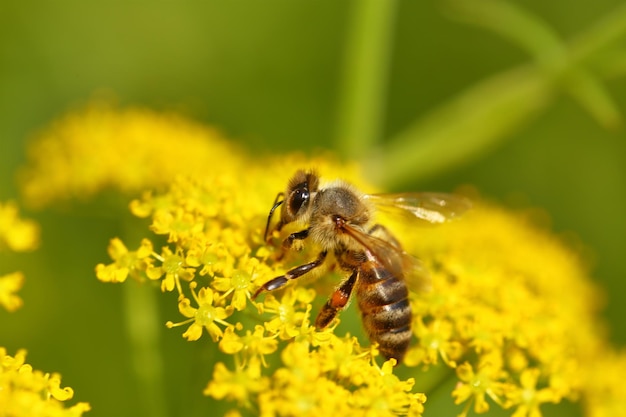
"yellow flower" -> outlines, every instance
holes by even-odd
[[[194,278],[194,269],[186,266],[182,255],[178,253],[174,253],[167,247],[163,247],[161,255],[154,255],[161,262],[160,266],[149,267],[146,272],[147,276],[151,279],[158,279],[162,277],[161,286],[162,291],[171,291],[175,288],[178,290],[179,294],[182,294],[180,279],[189,282]]]
[[[14,202],[0,203],[0,251],[7,250],[16,252],[20,252],[33,250],[39,245],[39,227],[33,220],[20,219],[18,207]],[[15,293],[22,288],[24,281],[24,275],[20,272],[15,272],[2,275],[0,275],[0,303],[7,311],[11,312],[15,311],[21,307],[23,303],[22,299]]]
[[[39,228],[37,224],[30,220],[19,219],[19,211],[17,206],[14,202],[0,203],[0,250],[7,249],[16,252],[20,252],[33,250],[38,246],[39,240]]]
[[[12,312],[16,310],[22,306],[23,302],[21,298],[15,294],[22,286],[25,278],[21,272],[15,272],[0,277],[0,303],[7,311]]]
[[[240,368],[234,372],[230,372],[223,363],[216,363],[214,370],[212,379],[204,390],[204,394],[217,399],[225,399],[237,401],[238,405],[249,407],[252,405],[251,396],[256,395],[266,390],[269,382],[267,377],[261,377],[251,368]]]
[[[587,368],[584,376],[586,380],[585,395],[583,400],[585,412],[585,416],[592,417],[603,417],[626,416],[626,384],[624,384],[624,378],[626,367],[626,350],[617,351],[613,350],[600,352],[592,363],[591,362]]]
[[[375,367],[369,367],[363,368],[372,373],[362,379],[367,382],[363,387],[359,388],[353,393],[354,403],[359,408],[363,410],[374,410],[373,414],[383,416],[395,416],[400,415],[417,416],[421,415],[424,410],[425,395],[418,393],[411,393],[415,381],[412,378],[406,381],[400,380],[393,372],[394,361],[391,360],[384,363],[381,368]]]
[[[460,356],[462,352],[462,346],[460,342],[452,340],[453,328],[452,323],[444,319],[435,318],[427,324],[423,323],[423,317],[415,316],[413,326],[413,331],[417,338],[418,342],[407,354],[404,361],[406,365],[413,366],[420,364],[437,364],[440,356],[445,363],[454,368],[457,363],[453,360]]]
[[[541,415],[540,409],[540,405],[547,402],[558,403],[561,399],[557,391],[548,386],[540,389],[537,388],[540,375],[540,370],[535,368],[532,368],[523,370],[520,376],[520,387],[513,392],[508,394],[514,404],[519,404],[512,417],[532,417]]]
[[[267,265],[262,265],[258,258],[251,258],[245,255],[240,258],[237,269],[233,269],[227,276],[215,276],[212,285],[215,289],[221,293],[223,297],[227,297],[231,299],[230,304],[233,308],[239,311],[244,310],[252,292],[254,277],[257,271],[266,270],[262,275],[267,275]]]
[[[481,413],[489,410],[489,400],[503,408],[515,408],[518,414],[540,412],[540,403],[572,399],[584,393],[581,365],[592,358],[603,341],[597,331],[594,313],[596,306],[595,289],[591,286],[577,255],[548,233],[523,220],[521,216],[477,202],[474,209],[461,220],[444,226],[405,233],[406,225],[388,224],[410,253],[420,256],[432,274],[433,290],[429,293],[411,295],[414,313],[413,330],[417,339],[407,354],[406,365],[443,366],[455,369],[460,382],[453,393],[456,402]],[[398,404],[388,395],[377,402],[368,388],[338,385],[335,379],[324,380],[327,370],[333,368],[334,379],[348,371],[332,358],[360,357],[365,351],[327,336],[336,328],[316,332],[309,319],[316,292],[294,283],[282,294],[265,294],[262,303],[250,303],[251,286],[259,285],[316,255],[313,248],[304,247],[302,254],[291,254],[276,262],[277,251],[265,245],[261,236],[274,191],[283,189],[272,170],[279,170],[269,160],[260,167],[249,161],[246,176],[241,177],[236,188],[226,176],[228,166],[220,168],[221,179],[208,172],[207,180],[178,178],[164,195],[146,194],[134,207],[153,207],[141,212],[153,218],[152,231],[167,236],[170,248],[163,251],[176,258],[176,271],[186,271],[193,284],[201,276],[209,281],[212,299],[205,303],[223,323],[211,321],[207,328],[215,341],[224,337],[219,345],[223,352],[236,356],[239,366],[259,367],[265,360],[265,355],[240,356],[246,345],[254,353],[254,333],[270,341],[274,335],[288,344],[282,349],[285,367],[270,372],[272,385],[281,389],[261,393],[255,398],[262,413],[271,414],[280,408],[283,414],[323,411],[316,392],[309,392],[304,382],[290,379],[293,372],[313,373],[307,378],[320,380],[319,389],[346,389],[352,392],[352,409],[385,407],[390,412],[409,412],[409,400],[403,396]],[[226,312],[226,306],[243,313],[256,314],[265,321],[264,331],[254,330],[237,316]],[[284,354],[297,348],[310,357],[309,365],[292,369]],[[549,385],[531,396],[529,365],[538,370]],[[189,296],[180,301],[180,312],[187,317],[196,317],[197,311],[189,306]],[[190,341],[198,338],[204,324],[194,323],[185,334]],[[353,381],[365,381],[366,376],[354,370]],[[289,157],[289,166],[301,166],[296,157]],[[245,190],[246,200],[239,199],[240,190]],[[515,352],[510,361],[504,359],[509,352]]]
[[[288,287],[280,301],[270,294],[265,299],[262,307],[264,312],[269,315],[265,322],[265,327],[271,332],[278,335],[282,340],[289,340],[301,334],[303,325],[307,326],[311,325],[306,320],[310,313],[310,309],[307,309],[307,304],[312,303],[316,292],[300,287],[293,289]]]
[[[209,288],[203,286],[197,294],[195,290],[196,284],[194,281],[190,286],[194,301],[199,306],[196,308],[191,306],[191,301],[187,298],[183,297],[179,299],[178,306],[182,315],[190,319],[176,324],[168,322],[168,327],[178,326],[190,323],[192,324],[182,336],[190,341],[198,340],[202,334],[203,328],[206,328],[213,340],[217,341],[223,336],[223,332],[219,325],[227,326],[230,324],[224,320],[230,316],[232,310],[217,306],[213,303],[216,301],[214,292]]]
[[[245,336],[240,336],[235,333],[235,327],[229,327],[227,328],[223,337],[219,344],[220,350],[225,353],[233,355],[239,353],[244,358],[239,361],[242,365],[246,365],[250,368],[254,368],[260,365],[267,366],[265,360],[265,356],[275,352],[278,344],[276,340],[276,335],[265,335],[266,331],[263,326],[257,325],[253,332],[247,330]]]
[[[8,355],[5,347],[0,347],[0,415],[4,416],[27,417],[35,416],[68,417],[76,417],[91,409],[88,403],[78,403],[67,408],[64,403],[72,398],[74,393],[70,387],[61,388],[61,376],[55,373],[50,374],[35,370],[30,365],[25,363],[26,351],[20,349],[14,357]]]
[[[113,243],[112,264],[97,267],[97,276],[104,281],[122,281],[129,275],[161,281],[162,291],[178,290],[178,310],[185,320],[169,326],[190,324],[184,338],[196,341],[206,329],[223,353],[232,356],[232,365],[217,365],[205,392],[215,398],[232,400],[261,415],[300,415],[328,413],[357,415],[422,414],[425,394],[413,391],[412,379],[398,380],[390,363],[378,366],[377,347],[355,338],[335,322],[323,331],[316,330],[310,318],[333,290],[324,279],[315,283],[303,277],[290,283],[284,291],[250,300],[250,292],[291,268],[315,258],[319,250],[303,240],[301,252],[281,254],[281,248],[264,243],[263,233],[271,203],[297,168],[315,168],[325,181],[342,177],[367,193],[375,188],[363,180],[355,164],[340,164],[328,154],[314,159],[295,154],[275,157],[245,155],[210,130],[176,116],[134,109],[121,110],[99,103],[63,119],[33,142],[27,168],[23,174],[24,194],[33,205],[43,205],[55,200],[91,195],[106,186],[143,195],[130,204],[133,214],[151,221],[141,251],[128,251],[122,241]],[[514,410],[519,415],[541,415],[541,403],[583,400],[589,415],[600,416],[616,404],[615,396],[624,391],[610,390],[587,364],[599,363],[613,382],[626,371],[626,364],[605,340],[596,316],[598,298],[581,256],[548,231],[536,226],[521,213],[514,213],[474,199],[474,208],[460,221],[429,229],[382,219],[408,252],[419,257],[432,277],[432,292],[410,294],[415,340],[406,356],[404,372],[411,372],[417,381],[431,372],[447,373],[458,382],[451,395],[467,411],[485,412],[496,407]],[[158,254],[151,249],[157,241],[168,241]],[[294,225],[282,231],[285,235],[307,225]],[[127,160],[120,167],[120,154]]]
[[[139,248],[135,251],[129,251],[124,244],[119,238],[112,238],[108,248],[108,253],[110,257],[114,262],[108,265],[98,264],[95,269],[97,278],[104,282],[113,282],[115,283],[124,282],[129,275],[136,279],[141,280],[145,271],[152,265],[152,260],[150,257],[153,251],[151,242],[147,239],[143,239]]]
[[[302,416],[311,416],[323,413],[333,413],[337,415],[346,415],[350,413],[349,399],[351,394],[346,388],[332,378],[328,378],[314,352],[310,352],[307,343],[302,342],[289,344],[283,351],[281,355],[284,367],[280,368],[273,374],[271,387],[259,395],[260,415]]]
[[[143,108],[118,109],[110,100],[95,100],[83,108],[67,114],[35,137],[28,148],[27,164],[20,174],[23,196],[27,203],[34,207],[43,207],[55,201],[84,200],[105,189],[114,189],[126,194],[164,186],[170,183],[175,176],[183,174],[192,175],[203,174],[207,165],[229,163],[234,147],[223,140],[215,130],[193,122],[171,112],[158,112]]]
[[[513,388],[506,383],[500,382],[506,375],[498,361],[495,363],[485,361],[480,366],[476,373],[469,362],[465,362],[457,367],[457,374],[459,378],[459,382],[452,393],[456,404],[460,404],[466,402],[466,407],[461,415],[465,417],[472,402],[474,403],[474,411],[477,413],[483,413],[489,411],[489,404],[486,400],[488,397],[498,404],[503,405],[506,393]]]
[[[477,359],[459,366],[457,372],[460,382],[455,391],[456,402],[474,401],[476,412],[486,411],[489,407],[484,395],[507,408],[516,406],[518,414],[540,415],[539,405],[544,402],[560,402],[563,397],[573,400],[586,390],[584,368],[606,347],[595,314],[598,298],[579,256],[555,237],[533,225],[521,215],[516,215],[495,207],[478,203],[461,221],[434,228],[420,230],[419,239],[409,235],[405,241],[408,250],[419,255],[427,263],[432,274],[433,292],[423,297],[416,305],[415,314],[431,324],[443,321],[450,324],[435,344],[457,343],[464,357]],[[422,344],[430,339],[421,326],[414,326],[418,336],[425,337],[412,350],[424,349]],[[543,386],[535,389],[535,378],[540,375]]]
[[[332,343],[322,345],[313,351],[310,344],[302,340],[288,345],[281,354],[283,366],[274,372],[271,381],[271,386],[259,396],[260,415],[298,416],[314,416],[325,412],[332,415],[395,416],[420,416],[426,399],[423,394],[411,392],[414,380],[402,381],[393,374],[393,360],[386,362],[380,369],[371,355],[363,354],[353,338],[343,339],[335,338]],[[348,366],[349,372],[338,374],[339,367],[332,366],[326,359],[335,351],[352,351],[359,354],[352,355],[345,363],[334,362],[338,366]],[[344,345],[351,345],[347,350]]]

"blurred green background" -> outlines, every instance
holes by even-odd
[[[122,104],[138,104],[176,110],[217,127],[247,148],[267,152],[338,148],[338,130],[342,123],[341,105],[346,95],[346,59],[350,51],[351,23],[359,2],[329,0],[307,1],[77,1],[38,2],[6,0],[0,6],[0,200],[19,198],[14,172],[25,162],[24,148],[28,138],[64,112],[88,100],[96,91],[112,91]],[[626,289],[626,134],[623,125],[606,128],[569,94],[559,94],[534,115],[467,157],[456,160],[430,175],[408,175],[388,187],[448,191],[466,183],[476,187],[485,197],[505,203],[545,208],[556,232],[584,245],[592,262],[594,279],[606,290],[607,303],[603,313],[610,325],[610,338],[618,345],[626,344],[626,304],[622,299]],[[122,309],[122,287],[98,283],[92,270],[98,262],[108,262],[106,247],[110,238],[121,233],[118,222],[91,219],[85,209],[23,213],[42,225],[42,246],[35,253],[12,255],[0,253],[1,272],[25,271],[24,307],[16,313],[0,312],[0,344],[13,353],[19,348],[29,349],[28,362],[41,370],[62,372],[64,384],[76,389],[76,399],[92,403],[92,416],[141,416],[140,394],[133,381]],[[534,61],[524,49],[496,33],[459,22],[442,2],[392,1],[389,38],[384,50],[377,124],[379,141],[391,141],[418,119],[485,78]],[[165,331],[159,336],[165,350],[169,396],[164,415],[207,415],[213,404],[199,393],[209,379],[210,369],[197,369],[187,358],[203,354],[203,342],[186,343],[176,331]],[[511,3],[538,17],[562,39],[577,39],[623,3],[617,0],[557,2],[530,0]],[[605,77],[601,80],[616,109],[626,114],[626,77]],[[162,297],[161,322],[177,317],[173,298]],[[453,154],[463,139],[462,135],[447,150]],[[347,156],[358,153],[359,145],[348,147]],[[615,42],[626,47],[626,36]],[[286,178],[295,167],[285,167]]]

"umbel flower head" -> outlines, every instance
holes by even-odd
[[[80,402],[66,409],[65,401],[71,400],[74,394],[72,388],[68,387],[61,388],[61,376],[56,373],[51,374],[32,369],[31,365],[25,363],[26,351],[20,350],[13,356],[8,355],[5,348],[0,347],[0,415],[5,416],[25,417],[38,416],[63,417],[80,417],[85,412],[90,410],[89,404]]]
[[[35,137],[27,151],[27,165],[19,174],[22,196],[28,206],[40,208],[54,202],[74,200],[85,200],[106,189],[112,189],[125,194],[165,186],[174,176],[182,174],[194,175],[202,172],[210,161],[221,163],[228,160],[232,147],[226,147],[217,131],[197,123],[192,122],[174,113],[156,113],[146,109],[136,108],[118,109],[107,99],[97,99],[75,112],[69,113]]]
[[[109,244],[110,263],[96,265],[96,277],[105,282],[124,282],[130,278],[142,282],[154,282],[165,293],[175,292],[180,317],[166,323],[189,341],[207,338],[230,359],[215,364],[212,375],[207,375],[206,395],[232,403],[236,413],[269,416],[314,415],[326,411],[341,415],[421,415],[425,408],[431,375],[447,374],[457,382],[446,397],[460,415],[489,412],[495,408],[510,410],[515,417],[542,416],[548,403],[581,402],[586,416],[625,415],[626,388],[617,381],[626,370],[625,355],[610,348],[600,331],[596,313],[599,298],[579,253],[521,213],[515,213],[475,199],[473,209],[460,220],[439,227],[418,228],[406,223],[386,223],[408,253],[419,257],[432,276],[432,291],[425,293],[411,292],[413,342],[400,369],[394,368],[395,360],[382,361],[376,345],[360,337],[360,328],[345,329],[337,324],[355,309],[355,302],[324,330],[314,328],[313,319],[332,289],[333,270],[317,281],[297,279],[281,291],[267,293],[255,300],[250,298],[261,285],[297,265],[313,260],[319,251],[305,239],[300,250],[280,257],[281,249],[264,241],[263,231],[273,199],[296,169],[315,169],[325,181],[341,177],[367,193],[374,188],[361,178],[356,164],[340,164],[328,154],[313,158],[296,155],[250,157],[202,129],[188,129],[184,120],[176,117],[175,129],[155,112],[104,108],[69,116],[54,127],[65,145],[63,156],[48,151],[46,165],[62,170],[65,178],[73,177],[68,160],[79,160],[87,166],[96,155],[72,144],[72,135],[83,138],[90,133],[91,120],[100,120],[99,110],[115,128],[116,135],[107,139],[107,147],[116,148],[130,131],[167,137],[151,155],[153,166],[181,164],[179,172],[191,174],[183,165],[194,167],[193,175],[172,175],[160,181],[149,172],[133,188],[146,190],[129,205],[134,216],[151,219],[149,228],[140,242],[128,242],[114,236]],[[68,181],[44,185],[46,168],[34,156],[34,165],[24,175],[33,186],[26,193],[42,203],[68,195]],[[81,173],[94,190],[113,184],[101,177],[106,170]],[[130,165],[116,166],[117,178],[131,177],[138,167]],[[191,144],[184,158],[176,158],[181,139]],[[36,155],[54,145],[41,147],[35,141],[30,151]],[[411,376],[405,379],[395,374],[397,369]],[[42,143],[55,142],[44,134]],[[156,184],[167,187],[154,191]]]

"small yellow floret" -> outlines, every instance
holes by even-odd
[[[15,293],[21,289],[25,278],[21,272],[15,272],[0,277],[0,304],[8,311],[12,312],[20,308],[24,301],[18,296]]]
[[[67,408],[64,402],[72,399],[74,393],[71,387],[61,387],[61,376],[55,373],[50,374],[35,370],[29,365],[25,363],[26,351],[20,349],[14,357],[7,354],[6,348],[0,347],[0,415],[5,416],[23,417],[42,416],[69,417],[77,417],[90,410],[89,404],[81,402]]]
[[[0,250],[7,249],[16,252],[22,252],[36,249],[39,242],[39,227],[35,222],[19,218],[19,211],[17,205],[12,202],[0,203]]]

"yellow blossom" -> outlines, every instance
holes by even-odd
[[[336,349],[332,344],[322,345],[313,351],[309,343],[301,341],[288,345],[281,354],[283,365],[273,374],[270,387],[259,396],[260,415],[299,416],[313,416],[328,412],[333,415],[378,416],[420,416],[426,399],[423,394],[411,393],[413,381],[402,381],[392,374],[392,362],[387,362],[380,369],[369,355],[356,354],[349,363],[350,372],[342,376],[337,374],[337,369],[322,359],[328,356],[328,351]],[[335,344],[347,343],[353,346],[357,353],[360,349],[353,339],[336,339]]]
[[[223,363],[217,363],[214,368],[212,380],[204,390],[204,394],[217,399],[227,399],[236,401],[241,405],[250,407],[251,403],[251,397],[258,394],[266,389],[269,382],[267,377],[261,377],[249,368],[240,368],[234,372],[229,371]]]
[[[265,320],[265,327],[273,333],[278,335],[281,339],[286,340],[293,338],[301,333],[303,323],[309,314],[306,305],[312,302],[315,295],[314,291],[299,287],[295,289],[287,289],[282,297],[279,301],[273,295],[268,295],[265,300],[263,306],[263,311],[270,316]]]
[[[240,259],[236,269],[232,270],[228,276],[215,276],[212,285],[215,289],[221,293],[223,297],[231,297],[230,305],[237,310],[240,311],[244,309],[252,292],[254,277],[258,272],[261,275],[266,276],[269,272],[267,265],[263,264],[256,258],[251,258],[244,254]]]
[[[0,203],[0,251],[6,250],[16,252],[20,252],[33,250],[39,245],[39,227],[34,221],[20,218],[18,207],[14,202]],[[23,303],[22,299],[15,293],[22,288],[24,281],[24,275],[20,272],[15,272],[2,275],[0,275],[0,303],[6,310],[11,312],[15,311],[21,307]]]
[[[452,367],[456,366],[454,359],[458,358],[462,353],[461,342],[451,340],[453,331],[451,323],[444,319],[435,318],[427,324],[424,323],[422,317],[416,316],[414,319],[414,333],[417,337],[418,342],[414,347],[410,349],[405,358],[405,363],[410,366],[414,366],[418,364],[437,364],[440,356],[445,363]]]
[[[234,257],[222,242],[219,241],[207,242],[198,241],[191,244],[187,252],[185,259],[186,264],[192,267],[202,267],[199,271],[199,275],[203,276],[207,275],[212,276],[216,276],[216,280],[221,276],[231,276],[234,268]],[[229,286],[226,291],[233,290]]]
[[[530,368],[522,371],[520,378],[520,387],[513,392],[507,395],[513,399],[512,403],[519,404],[516,410],[513,414],[513,417],[533,417],[541,415],[540,408],[540,404],[548,402],[556,403],[561,400],[560,395],[548,386],[539,389],[537,386],[539,381],[540,374],[540,370],[535,368]]]
[[[161,285],[162,291],[172,291],[175,287],[180,295],[182,294],[181,283],[181,279],[188,282],[192,280],[194,276],[194,269],[186,266],[183,256],[179,253],[173,253],[169,247],[163,247],[161,255],[154,255],[161,262],[161,266],[154,266],[147,268],[146,273],[150,279],[158,279],[162,278]]]
[[[81,416],[85,412],[90,410],[89,404],[81,402],[67,408],[64,402],[72,399],[74,393],[72,389],[68,387],[61,388],[61,376],[55,373],[49,374],[33,369],[31,365],[25,363],[26,352],[22,350],[18,351],[15,356],[8,355],[5,347],[0,347],[0,415],[5,416],[26,417],[35,416],[74,417]]]
[[[455,392],[456,402],[473,401],[477,412],[489,409],[484,395],[505,407],[515,407],[521,415],[528,410],[540,414],[539,405],[544,402],[559,402],[564,396],[573,399],[584,390],[584,367],[598,352],[603,342],[594,314],[597,304],[596,292],[587,277],[579,256],[556,238],[533,225],[521,215],[514,215],[489,205],[476,204],[474,209],[461,221],[435,228],[420,230],[419,239],[404,239],[408,250],[419,255],[430,265],[434,291],[416,304],[415,314],[431,324],[444,320],[452,325],[439,338],[447,343],[456,343],[467,358],[475,357],[474,362],[461,365],[456,371],[461,381]],[[541,372],[545,386],[531,396],[532,375]],[[417,336],[429,338],[421,326],[414,326]],[[529,373],[529,364],[535,364],[540,369]]]
[[[511,388],[507,383],[500,382],[506,375],[504,371],[500,368],[500,364],[488,363],[483,363],[476,373],[469,362],[465,362],[457,367],[457,374],[459,378],[459,382],[452,394],[455,399],[455,404],[460,404],[466,402],[466,407],[462,415],[466,415],[470,405],[474,402],[474,411],[477,413],[483,413],[489,410],[489,404],[486,400],[488,396],[495,402],[502,405],[504,397],[507,392]]]
[[[198,340],[202,333],[204,327],[215,342],[223,336],[223,332],[219,325],[228,326],[229,324],[224,320],[231,315],[231,310],[214,305],[215,295],[212,289],[205,287],[201,288],[199,292],[195,292],[195,283],[191,283],[191,290],[194,300],[199,307],[191,307],[191,300],[184,297],[180,298],[178,303],[179,309],[182,315],[190,319],[176,324],[169,322],[167,326],[172,327],[192,323],[183,336],[183,337],[190,341]]]
[[[431,293],[411,295],[414,311],[413,330],[417,340],[406,356],[406,365],[442,365],[457,369],[459,383],[453,394],[456,402],[481,413],[490,409],[489,401],[503,408],[514,408],[520,414],[529,409],[539,413],[541,403],[582,394],[580,367],[572,366],[594,355],[601,340],[595,329],[594,312],[596,305],[595,293],[577,256],[556,239],[517,216],[476,201],[475,208],[460,221],[436,228],[419,229],[419,233],[395,233],[409,252],[420,256],[432,275],[433,287]],[[224,309],[229,306],[234,310],[260,315],[265,329],[260,337],[271,339],[273,335],[286,342],[283,352],[295,343],[317,349],[313,357],[321,363],[305,368],[319,377],[331,367],[335,377],[349,373],[335,358],[358,358],[364,351],[315,331],[310,319],[315,292],[295,282],[281,294],[265,294],[262,303],[250,303],[251,286],[263,283],[316,253],[305,246],[302,253],[290,254],[277,262],[276,250],[264,244],[261,235],[274,191],[283,189],[271,175],[248,175],[236,189],[246,189],[247,200],[239,201],[233,189],[219,190],[219,184],[232,185],[228,180],[217,181],[209,174],[210,184],[198,178],[192,180],[176,179],[166,194],[146,194],[136,204],[154,220],[152,231],[167,236],[170,247],[162,253],[176,258],[176,271],[187,271],[193,283],[201,277],[208,280],[213,299],[208,304],[223,322],[211,321],[207,326],[194,322],[184,335],[190,340],[198,339],[204,326],[215,340],[222,338],[221,351],[238,357],[247,344],[254,351],[252,337],[245,343],[239,334],[258,334]],[[270,414],[294,399],[270,390],[255,397],[262,413]],[[549,383],[541,393],[529,400],[528,367],[532,362]],[[299,405],[280,408],[294,413],[320,409],[310,393],[301,395]],[[258,368],[266,358],[254,355],[247,358],[239,356],[238,365]],[[196,317],[196,310],[190,306],[190,297],[183,297],[178,305],[184,317]],[[379,406],[368,392],[363,408]],[[402,399],[402,408],[387,402],[388,410],[404,409],[410,401]],[[278,383],[288,370],[278,369],[272,383]],[[229,192],[234,198],[217,210],[206,205],[223,205]],[[352,381],[364,381],[366,377],[354,370]],[[510,361],[503,360],[508,352],[515,352]],[[570,288],[573,295],[563,295],[563,288]],[[262,168],[268,171],[274,166],[268,162]],[[251,163],[247,171],[261,169]],[[335,380],[327,388],[338,388]],[[560,308],[555,307],[554,300],[559,300]],[[263,189],[266,202],[259,195]],[[193,203],[189,195],[199,199]]]
[[[119,109],[100,103],[66,117],[33,142],[28,166],[23,174],[24,194],[34,206],[78,196],[90,196],[107,186],[141,195],[130,204],[132,213],[151,222],[140,251],[128,251],[120,239],[109,252],[114,263],[97,267],[97,276],[104,281],[122,282],[129,275],[161,281],[162,291],[178,291],[178,309],[184,320],[171,326],[190,324],[184,335],[188,341],[198,340],[205,328],[222,353],[233,356],[229,363],[217,365],[205,393],[215,398],[232,400],[261,415],[309,415],[323,413],[358,415],[422,414],[426,393],[413,392],[412,378],[398,379],[390,363],[378,366],[377,348],[337,326],[342,315],[327,329],[318,332],[311,320],[333,289],[304,277],[289,283],[285,290],[250,300],[250,294],[265,282],[315,258],[319,250],[303,240],[300,253],[281,253],[280,243],[269,246],[262,237],[271,203],[297,168],[315,168],[324,181],[342,177],[367,193],[375,188],[363,180],[355,164],[340,164],[328,155],[310,159],[301,155],[249,156],[232,147],[209,129],[175,116],[134,109]],[[419,257],[432,277],[432,292],[410,294],[415,340],[407,354],[403,372],[410,372],[418,381],[434,368],[447,368],[457,383],[449,396],[466,411],[484,412],[497,407],[523,415],[541,415],[543,402],[582,401],[591,416],[603,416],[603,410],[616,409],[618,391],[612,390],[587,368],[589,363],[601,363],[614,383],[626,370],[622,356],[611,349],[600,329],[597,317],[598,297],[580,254],[546,230],[537,226],[520,214],[485,203],[476,196],[473,209],[460,220],[431,229],[381,218],[409,253]],[[292,231],[288,227],[273,238],[278,242]],[[151,249],[156,241],[167,242],[158,253]],[[84,146],[84,137],[91,138],[89,153]],[[120,154],[129,160],[120,167]],[[599,360],[608,356],[613,362]]]
[[[585,396],[583,400],[585,412],[585,416],[592,417],[603,417],[626,416],[626,384],[624,384],[624,376],[626,372],[626,350],[621,350],[616,350],[602,351],[586,369],[585,377],[586,381]]]
[[[248,364],[249,368],[254,368],[257,364],[261,364],[267,366],[265,362],[265,355],[268,355],[276,351],[277,347],[276,335],[267,335],[263,326],[257,325],[252,333],[249,329],[244,336],[240,336],[235,333],[235,328],[231,327],[227,328],[223,337],[219,344],[221,351],[228,354],[235,354],[239,353],[243,359],[239,362],[243,365]]]
[[[152,245],[149,240],[143,239],[139,248],[135,251],[129,251],[124,244],[119,238],[112,238],[108,248],[108,253],[110,257],[114,262],[108,265],[102,264],[98,264],[95,269],[98,279],[104,282],[124,282],[129,275],[136,279],[141,280],[144,273],[152,263],[150,256],[152,252]]]
[[[32,250],[36,248],[39,242],[39,227],[34,221],[19,218],[19,211],[17,206],[14,202],[0,203],[0,250],[7,249],[16,252],[20,252]]]
[[[219,165],[232,160],[230,156],[234,149],[215,130],[191,121],[172,112],[158,112],[144,108],[133,108],[119,109],[111,101],[103,100],[93,100],[87,106],[69,113],[35,136],[28,149],[27,164],[20,174],[23,195],[28,204],[35,207],[41,207],[56,201],[65,201],[71,199],[84,200],[105,189],[115,189],[127,194],[163,186],[171,182],[172,178],[181,174],[195,175],[205,172],[207,164]]]
[[[15,294],[22,286],[25,278],[21,272],[15,272],[0,277],[0,303],[7,311],[12,312],[16,310],[22,306],[23,302],[21,298]]]

